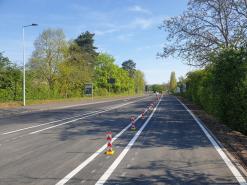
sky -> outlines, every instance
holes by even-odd
[[[123,61],[131,59],[136,63],[136,67],[144,72],[147,84],[159,84],[168,82],[172,71],[175,71],[177,77],[185,75],[191,68],[185,64],[181,59],[172,57],[164,59],[157,57],[157,53],[162,51],[162,47],[166,42],[167,32],[158,28],[164,19],[170,17],[180,15],[186,8],[187,0],[0,0],[0,15],[1,19],[0,28],[0,52],[4,52],[4,56],[6,56],[15,63],[22,66],[22,26],[37,22],[38,27],[29,27],[25,29],[26,57],[30,59],[33,49],[34,51],[33,43],[42,31],[48,28],[59,28],[63,29],[67,40],[75,39],[79,34],[88,30],[95,34],[95,44],[99,52],[105,52],[115,57],[116,63],[120,66]]]

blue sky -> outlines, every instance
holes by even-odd
[[[4,55],[9,57],[13,61],[18,64],[22,64],[22,25],[26,25],[32,23],[38,23],[39,27],[30,27],[25,30],[26,36],[26,49],[27,57],[30,57],[33,50],[33,42],[44,29],[51,28],[63,28],[67,40],[75,39],[81,32],[89,31],[95,33],[95,43],[99,51],[106,52],[112,55],[116,58],[116,63],[120,65],[124,60],[133,59],[137,64],[137,68],[142,70],[145,74],[146,81],[150,84],[167,82],[172,71],[176,72],[177,77],[184,75],[190,70],[189,66],[185,65],[178,59],[173,58],[163,59],[158,59],[155,54],[162,51],[162,46],[165,42],[166,33],[158,28],[164,18],[181,14],[184,9],[185,11],[187,0],[69,0],[0,0],[0,15],[1,19],[0,28],[0,51],[4,51]]]

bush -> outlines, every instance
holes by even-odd
[[[213,88],[217,96],[216,101],[216,105],[217,115],[223,122],[227,124],[231,127],[238,130],[244,132],[242,133],[247,133],[247,53],[246,49],[237,49],[232,48],[228,49],[221,50],[221,53],[213,57],[212,56],[213,68]]]
[[[206,68],[206,69],[194,71],[187,74],[186,82],[187,90],[185,96],[203,108],[208,112],[213,114],[223,122],[232,128],[241,132],[247,134],[247,53],[246,49],[241,49],[229,48],[227,49],[223,49],[220,53],[212,55],[211,60],[211,65]]]

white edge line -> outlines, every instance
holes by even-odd
[[[131,140],[120,154],[117,158],[107,170],[100,178],[95,184],[96,185],[103,185],[107,180],[123,159],[127,153],[131,148],[143,130],[149,122],[151,119],[157,108],[159,104],[161,99],[160,99],[158,103],[154,109],[153,110],[151,114],[142,126]]]
[[[104,145],[88,158],[84,161],[78,166],[73,170],[57,183],[55,184],[58,185],[63,185],[67,182],[80,171],[91,162],[95,158],[106,149],[107,145],[106,143],[105,145]],[[131,125],[132,124],[128,124],[123,130],[113,137],[112,142],[113,142],[125,132]],[[135,120],[135,122],[139,119],[141,118],[141,113]]]
[[[228,167],[239,183],[241,185],[247,185],[247,183],[246,181],[238,170],[235,166],[227,156],[224,152],[219,145],[209,133],[206,129],[201,123],[199,119],[195,116],[191,110],[176,97],[176,98],[190,114],[194,119],[199,126],[210,141],[211,143],[219,154],[224,161]]]

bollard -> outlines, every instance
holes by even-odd
[[[135,121],[135,117],[133,116],[131,116],[131,129],[132,131],[136,131]]]
[[[107,151],[104,153],[108,155],[113,155],[114,154],[114,150],[112,148],[112,132],[108,132],[106,133],[107,139]]]
[[[145,111],[143,112],[142,113],[141,117],[143,121],[145,118],[144,113],[145,115]]]

